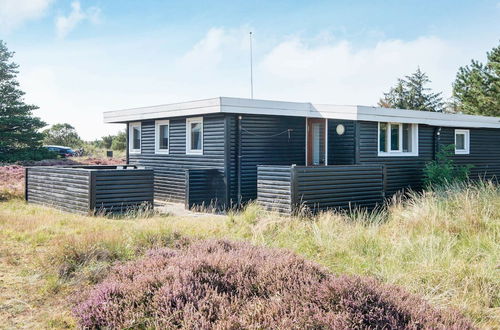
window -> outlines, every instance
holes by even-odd
[[[378,127],[378,156],[418,156],[418,124],[392,123],[379,122]]]
[[[186,154],[203,154],[203,117],[197,117],[195,118],[188,118],[186,121],[186,136],[187,134],[186,143]]]
[[[141,124],[142,123],[139,122],[135,123],[130,123],[129,126],[129,153],[140,153],[141,151]]]
[[[168,154],[169,152],[169,122],[170,121],[166,120],[155,121],[155,153],[158,154]]]
[[[470,134],[469,130],[464,130],[456,129],[455,132],[455,154],[469,154],[470,152]]]

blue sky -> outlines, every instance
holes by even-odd
[[[339,104],[375,105],[379,97],[400,77],[413,72],[419,65],[433,80],[431,87],[449,97],[453,80],[458,67],[469,63],[472,58],[484,60],[486,51],[497,45],[500,39],[500,1],[233,1],[124,1],[0,0],[0,36],[16,54],[15,61],[21,65],[19,80],[27,93],[26,100],[40,106],[37,114],[49,123],[66,122],[73,124],[84,138],[89,139],[116,132],[122,125],[102,125],[102,111],[219,96],[249,97],[248,31],[254,32],[255,98]]]

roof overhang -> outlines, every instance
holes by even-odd
[[[104,123],[122,123],[134,121],[148,120],[186,116],[191,116],[218,113],[252,114],[267,115],[293,116],[315,118],[384,122],[395,122],[425,124],[435,126],[457,127],[500,128],[500,117],[475,116],[469,115],[440,113],[423,111],[362,106],[350,106],[318,104],[295,102],[274,101],[238,98],[218,97],[218,98],[138,108],[104,112]]]

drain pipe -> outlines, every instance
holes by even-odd
[[[238,123],[238,132],[237,137],[238,135],[237,141],[238,145],[237,154],[238,152],[237,161],[237,184],[238,182],[237,189],[237,200],[238,198],[237,204],[238,208],[241,208],[242,204],[242,194],[241,190],[242,186],[241,178],[241,174],[242,152],[242,117],[240,114],[237,119]]]
[[[439,150],[440,142],[440,136],[442,127],[435,127],[434,129],[433,140],[434,144],[433,149],[433,154],[432,159],[435,160],[436,160],[436,156]]]

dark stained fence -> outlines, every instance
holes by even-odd
[[[153,170],[127,165],[121,166],[72,166],[30,167],[26,169],[26,200],[31,203],[35,203],[54,207],[68,212],[84,214],[92,214],[96,212],[109,213],[121,213],[143,206],[153,207]]]
[[[112,213],[122,213],[144,206],[152,207],[154,198],[153,177],[153,170],[137,168],[122,170],[113,169],[91,170],[92,182],[92,193],[91,210],[96,210],[97,212]]]
[[[87,169],[79,169],[55,167],[28,167],[26,170],[26,200],[31,203],[46,205],[55,207],[62,210],[75,213],[86,214],[90,211],[90,193],[91,171]]]
[[[224,180],[224,171],[217,169],[185,169],[185,179],[186,195],[185,204],[187,209],[196,208],[195,207],[221,210],[225,208],[227,204],[227,198]]]
[[[259,165],[257,171],[258,180],[257,185],[257,200],[259,204],[263,205],[266,209],[289,214],[293,212],[292,203],[292,176],[293,170],[291,166]]]
[[[320,166],[316,167],[296,166],[258,166],[258,203],[268,209],[290,214],[306,211],[316,212],[332,209],[367,208],[371,209],[384,202],[384,165],[350,165],[348,166]]]

